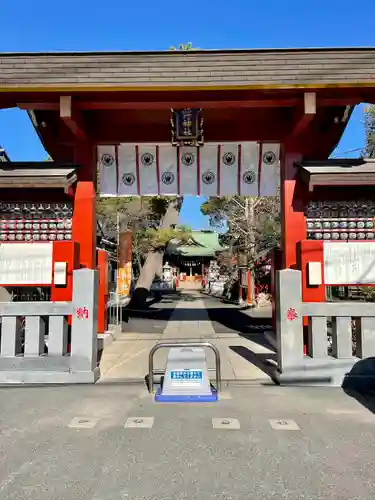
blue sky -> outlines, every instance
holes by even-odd
[[[375,46],[375,32],[370,21],[366,27],[367,20],[375,19],[375,0],[340,1],[328,0],[285,1],[269,0],[263,2],[250,0],[210,0],[181,3],[163,0],[135,2],[128,0],[105,2],[101,0],[65,0],[61,3],[48,0],[2,0],[1,5],[2,27],[1,31],[0,51],[107,50],[163,50],[180,43],[192,42],[194,46],[207,49],[220,48],[318,47],[323,46]],[[15,110],[0,111],[0,142],[7,150],[13,160],[32,160],[45,159],[45,154],[26,116]],[[362,147],[364,142],[362,110],[358,107],[337,150],[343,152]],[[207,227],[207,221],[199,212],[200,199],[192,197],[185,200],[181,216],[182,221],[194,228]],[[355,151],[351,156],[359,154]]]

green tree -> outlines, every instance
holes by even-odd
[[[175,50],[183,51],[200,50],[199,48],[195,48],[193,47],[191,42],[189,42],[185,44],[179,44],[178,49],[176,47],[172,46],[170,48],[171,51],[177,51]]]
[[[137,307],[141,307],[145,302],[155,276],[161,269],[165,247],[169,240],[175,238],[184,240],[188,237],[189,229],[178,227],[178,219],[182,201],[181,197],[137,197],[115,198],[103,198],[97,197],[97,216],[102,231],[106,237],[116,240],[118,231],[132,229],[133,237],[133,257],[139,268],[139,276],[133,297],[132,304],[137,303]]]
[[[209,217],[211,226],[226,229],[222,237],[223,243],[231,247],[234,252],[238,254],[239,260],[241,264],[252,268],[259,255],[269,248],[278,245],[280,236],[280,205],[279,198],[275,197],[246,197],[235,196],[221,198],[211,197],[201,205],[201,212]]]
[[[227,232],[223,234],[221,243],[226,245],[229,249],[230,254],[236,255],[236,265],[232,266],[232,258],[229,254],[220,258],[220,263],[232,272],[232,279],[236,274],[236,266],[246,266],[255,275],[255,265],[260,256],[267,250],[279,244],[280,232],[280,205],[278,197],[246,197],[235,196],[221,198],[211,197],[200,206],[203,214],[209,216],[211,226],[225,228]]]
[[[172,239],[176,238],[182,241],[188,240],[189,234],[188,228],[178,228],[178,221],[182,201],[181,198],[177,198],[167,204],[165,214],[161,217],[160,222],[157,226],[144,230],[141,242],[148,250],[144,263],[140,271],[140,274],[135,289],[131,299],[130,307],[140,308],[145,306],[147,297],[148,297],[152,283],[157,273],[161,271],[164,253],[167,243]]]

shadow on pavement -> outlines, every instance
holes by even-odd
[[[220,333],[228,333],[233,332],[247,338],[254,334],[262,333],[267,330],[271,330],[272,326],[269,318],[265,317],[254,317],[247,313],[236,308],[221,307],[217,307],[213,308],[207,308],[208,315],[212,323],[218,323],[226,329]]]
[[[355,399],[370,411],[375,414],[375,357],[368,358],[359,360],[345,376],[342,387],[345,393],[350,397]]]
[[[362,393],[352,389],[344,388],[344,391],[346,395],[354,399],[363,406],[374,414],[375,414],[375,393]]]
[[[155,295],[148,300],[144,309],[133,309],[129,307],[123,307],[121,311],[121,317],[124,331],[130,331],[144,333],[158,329],[162,332],[163,327],[170,321],[194,322],[207,320],[207,314],[216,334],[238,335],[255,342],[269,349],[274,350],[266,341],[262,335],[264,331],[272,329],[269,317],[251,316],[248,310],[243,311],[234,306],[223,305],[220,301],[203,299],[206,307],[195,308],[193,303],[202,299],[201,295],[180,291]],[[176,304],[180,302],[180,307],[176,310]],[[150,320],[153,324],[150,328]]]
[[[270,353],[255,353],[248,348],[244,346],[228,346],[232,351],[239,355],[251,364],[252,364],[264,372],[268,376],[273,380],[275,380],[275,372],[276,366],[268,361],[271,360],[276,360],[276,354]]]

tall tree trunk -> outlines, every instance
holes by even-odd
[[[130,307],[134,307],[141,308],[145,306],[147,298],[149,295],[150,289],[156,274],[162,267],[164,253],[163,249],[155,251],[150,251],[147,256],[144,264],[141,270],[132,298],[130,303]],[[181,201],[178,199],[170,202],[159,226],[160,229],[165,229],[178,224],[179,212],[181,204]]]
[[[255,289],[254,285],[255,279],[255,275],[254,266],[256,258],[255,237],[255,206],[254,208],[255,201],[254,197],[247,197],[245,200],[245,213],[246,227],[246,249],[247,263],[248,273],[249,271],[251,276],[250,285],[250,290],[246,293],[250,294],[251,300],[254,304],[254,295]]]

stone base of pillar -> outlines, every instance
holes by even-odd
[[[375,390],[375,359],[367,359],[361,360],[357,358],[347,359],[338,359],[330,358],[326,360],[317,360],[308,358],[299,366],[285,367],[281,373],[278,369],[275,373],[275,379],[280,385],[299,386],[322,386],[341,387],[354,390],[362,391]]]
[[[91,371],[43,371],[39,370],[33,371],[0,370],[0,384],[13,385],[28,385],[51,384],[93,384],[100,378],[100,370],[99,367]]]

